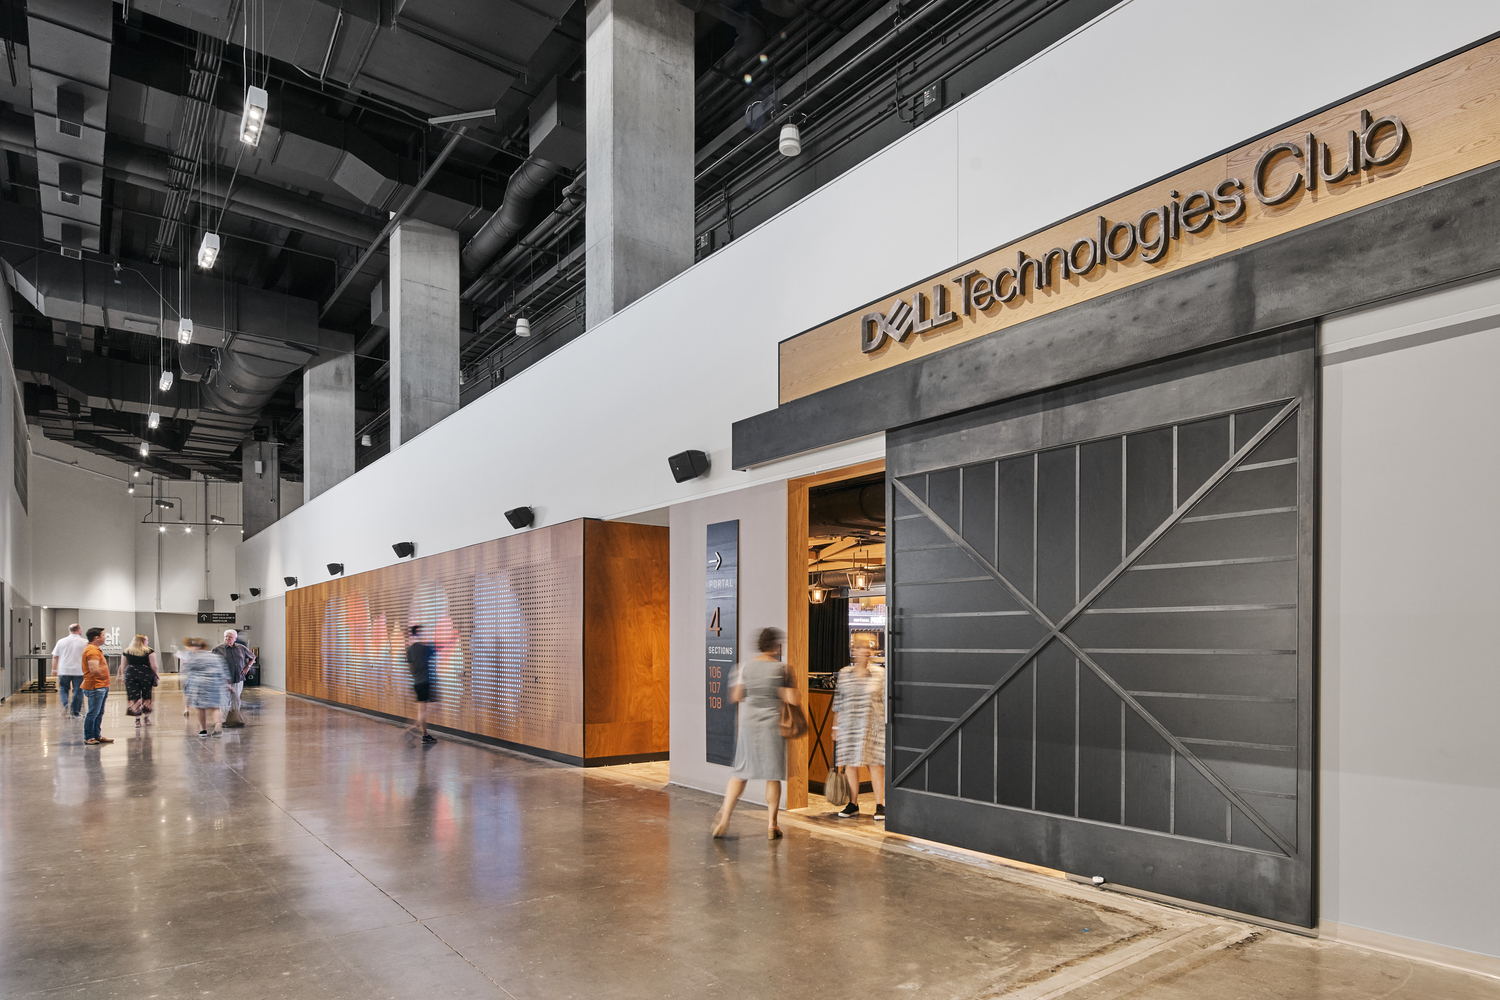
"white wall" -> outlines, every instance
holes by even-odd
[[[672,506],[670,524],[671,622],[671,741],[670,780],[676,784],[722,793],[731,768],[706,762],[705,651],[706,526],[712,523],[739,519],[739,576],[738,639],[741,658],[753,658],[758,630],[772,626],[785,630],[787,611],[787,493],[784,481]],[[746,802],[764,802],[764,784],[758,781],[745,791]]]
[[[147,612],[196,613],[199,600],[211,596],[218,611],[232,609],[235,551],[240,541],[240,490],[237,484],[210,483],[207,498],[202,480],[167,482],[159,491],[177,506],[161,513],[166,532],[142,520],[153,512],[148,472],[135,479],[135,496],[126,492],[131,466],[47,439],[34,427],[32,433],[30,542],[35,552],[32,601],[45,605]],[[180,521],[205,522],[210,512],[225,517],[224,526],[193,524],[189,532]],[[207,577],[205,573],[205,538],[208,551]]]
[[[1500,601],[1500,521],[1495,514],[1500,482],[1500,398],[1492,382],[1500,363],[1500,278],[1328,321],[1323,325],[1321,907],[1324,920],[1500,956],[1500,902],[1486,880],[1496,858],[1495,831],[1500,829],[1500,684],[1492,616]]]
[[[274,598],[241,602],[238,606],[237,620],[246,630],[242,636],[249,645],[260,649],[261,684],[281,690],[286,689],[285,634],[285,595]]]

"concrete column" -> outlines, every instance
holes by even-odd
[[[415,220],[402,221],[390,238],[389,318],[390,322],[390,450],[395,449],[459,409],[459,238],[457,232]]]
[[[303,453],[303,503],[308,501],[352,475],[356,470],[355,451],[356,414],[355,409],[355,359],[353,353],[353,336],[344,336],[321,360],[304,368],[302,394]]]
[[[586,17],[586,66],[587,200],[586,216],[587,324],[592,327],[685,269],[693,262],[694,210],[694,14],[676,0],[589,0]]]
[[[279,443],[274,441],[246,441],[242,448],[242,517],[244,537],[248,538],[274,523],[280,516],[280,488]]]

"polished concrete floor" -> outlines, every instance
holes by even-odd
[[[723,842],[705,835],[717,801],[704,794],[660,787],[649,772],[591,773],[449,740],[423,748],[391,725],[269,692],[247,692],[250,727],[204,741],[183,724],[180,698],[169,684],[155,726],[136,729],[117,690],[109,699],[105,727],[112,746],[84,747],[80,723],[24,693],[0,706],[0,996],[381,998],[942,997],[1366,998],[1498,998],[1497,981],[1162,907],[1023,872],[1006,873],[820,824],[816,815],[788,819],[786,840],[766,843],[763,812],[745,807]]]

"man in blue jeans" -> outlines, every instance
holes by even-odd
[[[82,688],[83,675],[82,662],[83,649],[87,644],[81,633],[81,626],[75,623],[69,626],[69,633],[55,644],[53,658],[53,673],[57,676],[61,709],[64,715],[79,717],[83,701]]]
[[[85,720],[85,743],[89,745],[109,744],[115,741],[102,736],[102,718],[110,684],[110,675],[108,663],[100,649],[104,643],[104,629],[95,627],[87,631],[87,642],[83,651],[83,688],[88,710]]]

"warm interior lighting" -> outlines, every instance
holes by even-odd
[[[164,499],[156,499],[154,502],[155,506],[165,509],[170,509],[175,506],[174,502]]]
[[[851,588],[855,590],[868,590],[870,585],[870,577],[867,571],[861,569],[855,571],[851,577]]]
[[[160,423],[160,414],[154,411],[148,414],[148,428],[155,429],[159,427]]]
[[[127,491],[128,494],[133,495],[135,491],[135,487],[133,483],[132,484],[128,484]]]
[[[191,319],[184,317],[179,321],[178,339],[179,343],[185,345],[191,344],[193,340],[194,329],[194,325]]]
[[[257,146],[260,140],[268,108],[268,94],[264,89],[256,86],[250,86],[247,90],[240,128],[240,139],[248,145]]]
[[[524,338],[530,337],[531,333],[529,319],[520,316],[516,321],[515,333],[517,337]]]
[[[148,442],[142,441],[139,446],[139,454],[143,457],[147,457],[149,453],[149,447]]]
[[[185,533],[191,533],[192,529],[193,528],[189,525],[184,526]]]
[[[205,232],[202,239],[198,253],[197,261],[200,268],[209,269],[213,267],[220,249],[220,238],[218,234]]]
[[[222,516],[214,514],[209,517],[210,523],[220,524],[224,524],[225,520]]]
[[[820,585],[814,585],[809,592],[809,602],[813,604],[819,604],[824,603],[828,595],[828,591]]]
[[[141,470],[139,466],[132,466],[132,477],[138,478]]]
[[[158,386],[159,390],[164,392],[170,390],[173,383],[173,372],[169,370],[164,370],[161,374],[159,379]]]
[[[159,532],[161,533],[165,533],[167,529],[165,525],[161,525],[159,528]]]

